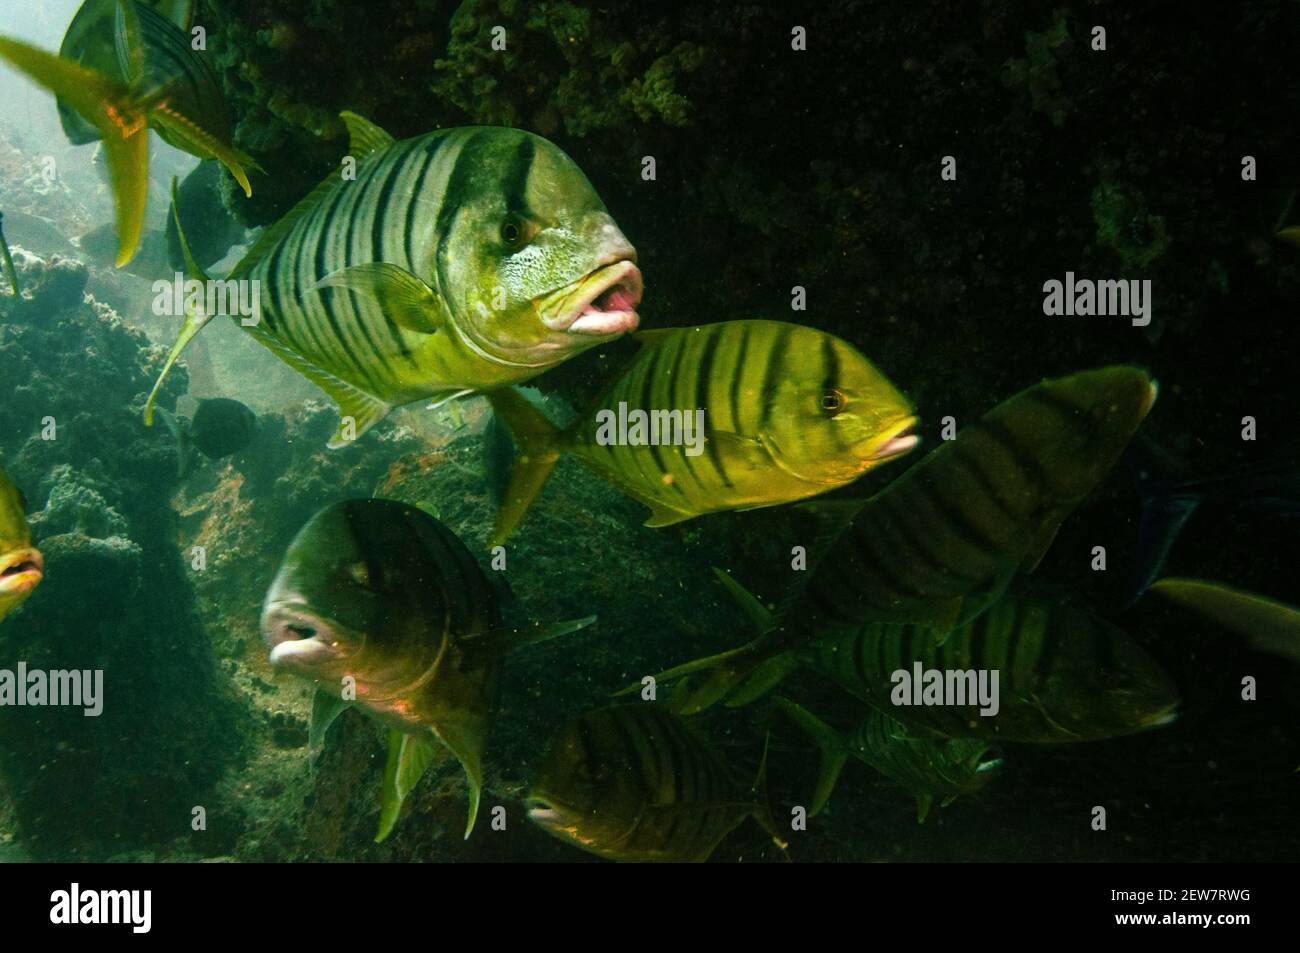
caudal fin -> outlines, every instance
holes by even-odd
[[[513,388],[489,392],[487,396],[495,412],[509,429],[519,447],[489,542],[490,547],[503,544],[522,520],[561,457],[560,431]]]
[[[779,697],[775,700],[776,706],[794,720],[810,737],[821,753],[821,762],[817,781],[808,816],[817,816],[827,803],[847,759],[848,750],[846,744],[837,732],[801,706],[785,698]]]
[[[0,36],[0,57],[61,99],[98,131],[104,148],[114,196],[118,243],[117,266],[122,267],[133,258],[141,240],[148,189],[148,128],[146,117],[152,103],[135,99],[125,86],[78,64],[13,39]]]

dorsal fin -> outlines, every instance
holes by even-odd
[[[327,191],[339,181],[336,177],[340,173],[336,171],[330,173],[288,212],[266,230],[230,273],[229,278],[239,278],[252,269],[270,249],[280,242],[297,221],[314,210]],[[346,111],[340,114],[350,133],[349,155],[358,160],[378,150],[393,144],[394,140],[388,133],[361,117]]]
[[[395,139],[387,132],[363,117],[349,111],[343,111],[339,115],[349,132],[349,154],[358,161],[395,143]]]

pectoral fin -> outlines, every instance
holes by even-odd
[[[315,749],[320,745],[329,727],[350,703],[342,698],[338,693],[319,690],[314,693],[308,742],[310,748]]]
[[[483,775],[481,761],[484,742],[484,726],[476,723],[467,725],[441,723],[433,727],[438,737],[460,762],[465,772],[468,790],[468,813],[465,839],[470,836],[475,823],[480,801]]]
[[[449,323],[449,313],[441,297],[419,278],[396,265],[385,262],[372,262],[345,267],[320,278],[312,290],[330,287],[347,289],[369,296],[379,303],[385,315],[402,327],[415,332],[433,334]]]
[[[433,760],[436,752],[437,740],[430,734],[409,734],[391,728],[388,740],[388,754],[381,791],[381,808],[379,826],[375,839],[376,843],[383,841],[394,827],[404,801]]]

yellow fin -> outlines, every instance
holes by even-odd
[[[118,245],[117,266],[122,267],[133,258],[141,240],[148,189],[148,128],[145,108],[133,99],[126,88],[98,73],[18,41],[0,37],[0,57],[52,92],[99,130],[113,189]]]
[[[316,291],[326,287],[347,289],[369,296],[379,303],[384,313],[400,326],[412,331],[429,334],[436,333],[449,321],[448,311],[440,296],[418,277],[396,265],[384,261],[358,264],[337,270],[319,279],[311,290]]]
[[[200,314],[189,309],[187,304],[187,311],[181,329],[145,403],[143,418],[146,426],[152,426],[154,406],[163,384],[171,369],[187,345],[215,315]],[[193,257],[179,215],[176,178],[174,176],[171,183],[172,195],[172,211],[178,239],[187,268],[194,277],[206,282],[209,278]]]
[[[381,806],[379,827],[374,839],[376,843],[383,841],[393,829],[404,801],[432,762],[437,744],[433,735],[411,734],[390,728],[388,740],[388,754],[381,790]]]
[[[349,111],[343,111],[339,115],[349,132],[349,154],[358,161],[376,152],[393,145],[396,141],[391,135],[373,123],[357,114]]]
[[[560,432],[541,412],[511,388],[491,392],[486,395],[495,412],[510,431],[518,445],[519,451],[511,471],[507,489],[495,521],[489,546],[502,545],[522,520],[561,457]]]

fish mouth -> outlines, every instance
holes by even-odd
[[[264,640],[271,648],[269,659],[274,668],[309,668],[339,658],[344,654],[334,626],[298,606],[280,604],[271,606],[264,612],[261,627]]]
[[[562,822],[563,818],[559,810],[550,802],[543,798],[526,798],[525,805],[526,816],[532,821],[544,827],[553,827]]]
[[[1160,727],[1171,724],[1177,721],[1180,716],[1179,704],[1176,703],[1152,715],[1145,723],[1148,728]]]
[[[0,556],[0,595],[20,595],[28,593],[38,585],[43,578],[44,562],[42,554],[36,548],[26,548]]]
[[[623,257],[612,261],[602,263],[580,280],[558,292],[559,306],[555,311],[557,316],[548,320],[543,316],[543,323],[552,330],[573,334],[613,337],[635,330],[639,324],[639,316],[636,310],[643,294],[643,278],[633,258]]]
[[[877,463],[893,459],[909,452],[919,444],[920,437],[913,432],[919,423],[919,418],[911,415],[885,431],[883,438],[876,446],[869,459]]]

